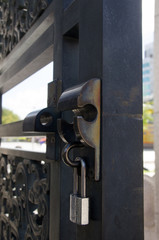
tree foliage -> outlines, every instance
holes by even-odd
[[[153,124],[154,120],[154,105],[153,101],[149,101],[151,102],[147,102],[143,104],[143,125],[144,129],[146,129],[148,125],[149,124]]]
[[[20,117],[12,111],[8,109],[4,108],[2,110],[2,124],[5,124],[18,121],[20,120]]]

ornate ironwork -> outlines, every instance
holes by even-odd
[[[23,239],[28,240],[47,240],[49,239],[48,235],[49,221],[48,217],[49,215],[48,211],[49,207],[49,179],[48,164],[43,163],[36,161],[14,157],[10,157],[2,154],[0,161],[0,239],[7,240],[19,240]]]
[[[20,40],[35,22],[37,19],[46,8],[51,0],[0,0],[0,59],[6,57]]]

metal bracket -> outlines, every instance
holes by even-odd
[[[55,132],[57,128],[57,123],[56,125],[57,119],[57,114],[54,114],[52,108],[46,108],[41,110],[32,112],[27,115],[23,122],[23,131],[26,132]]]
[[[91,79],[85,83],[66,90],[62,94],[59,99],[58,104],[58,110],[63,111],[72,110],[75,114],[73,126],[74,131],[76,138],[76,140],[95,149],[95,180],[98,181],[100,176],[100,117],[101,113],[100,108],[101,102],[100,104],[101,92],[101,79]],[[61,127],[60,134],[63,141],[68,142],[69,137],[67,137]],[[61,124],[62,126],[62,121]]]

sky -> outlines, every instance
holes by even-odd
[[[152,42],[153,41],[154,27],[154,10],[155,0],[142,0],[142,31],[143,43],[143,47],[147,44]]]
[[[15,113],[21,118],[19,119],[24,119],[26,115],[33,111],[42,109],[46,107],[47,107],[47,84],[53,80],[53,64],[52,62],[22,82],[6,93],[2,95],[2,107],[5,108],[12,110]]]
[[[53,77],[53,63],[51,63],[45,67],[15,87],[11,90],[4,94],[2,98],[2,104],[3,108],[6,108],[11,110],[15,113],[22,119],[24,119],[27,114],[33,111],[41,109],[47,107],[47,84],[52,81]],[[143,50],[145,45],[152,42],[153,41],[154,27],[154,8],[155,0],[142,0],[142,26],[143,46]]]

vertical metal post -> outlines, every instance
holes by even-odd
[[[125,0],[121,2],[117,1],[105,0],[103,4],[103,83],[102,90],[103,96],[102,100],[103,104],[102,153],[102,213],[103,239],[120,239],[124,240],[129,239],[138,239],[143,240],[144,236],[143,231],[143,166],[142,158],[143,154],[142,109],[142,63],[141,30],[141,1],[136,0],[129,2]]]
[[[102,79],[102,112],[101,147],[102,176],[99,183],[93,185],[98,187],[93,189],[92,198],[97,200],[92,203],[93,220],[87,229],[78,228],[78,239],[85,239],[89,236],[93,239],[116,239],[143,239],[143,176],[142,153],[142,75],[141,71],[142,67],[141,44],[141,2],[139,1],[117,1],[106,0],[100,1],[81,1],[80,8],[80,34],[79,44],[80,66],[79,70],[80,76],[80,81],[85,81],[93,77],[98,77]],[[99,193],[97,189],[102,189]],[[92,189],[90,184],[89,189]],[[98,201],[100,202],[97,206]]]
[[[61,155],[60,155],[62,147],[58,137],[58,135],[55,139],[55,161],[51,162],[50,177],[51,190],[50,199],[50,205],[51,203],[50,212],[50,239],[60,240],[68,238],[70,239],[75,239],[75,227],[69,220],[69,195],[72,191],[72,169],[65,166],[61,160]],[[67,40],[65,41],[62,30],[63,30],[63,21],[64,1],[60,0],[54,0],[55,4],[55,8],[53,9],[54,19],[54,80],[62,80],[63,89],[69,86],[73,82],[68,83],[68,78],[71,77],[71,70],[70,61],[65,59],[71,54],[71,48],[69,49],[69,42],[67,45]],[[53,149],[50,143],[48,143],[48,151],[49,148]],[[67,63],[70,67],[70,68],[67,68]],[[67,62],[65,68],[65,60]],[[51,96],[51,90],[50,93]]]
[[[54,239],[57,240],[61,239],[60,234],[61,221],[60,217],[61,205],[60,199],[61,195],[61,188],[60,183],[61,173],[60,166],[61,168],[60,157],[60,147],[57,143],[57,138],[56,136],[55,141],[56,141],[54,146],[55,148],[55,160],[49,165],[51,166],[50,171],[50,228],[49,239],[52,240]],[[53,48],[54,56],[54,74],[53,79],[56,80],[62,80],[62,36],[61,32],[62,24],[62,0],[54,0],[55,4],[55,8],[53,9],[54,19],[54,30],[53,28],[54,34],[54,50]],[[49,91],[48,98],[52,98],[51,85],[49,85]],[[48,151],[51,151],[52,147],[50,141],[48,144],[47,142],[47,147]],[[47,104],[51,106],[52,104]]]

